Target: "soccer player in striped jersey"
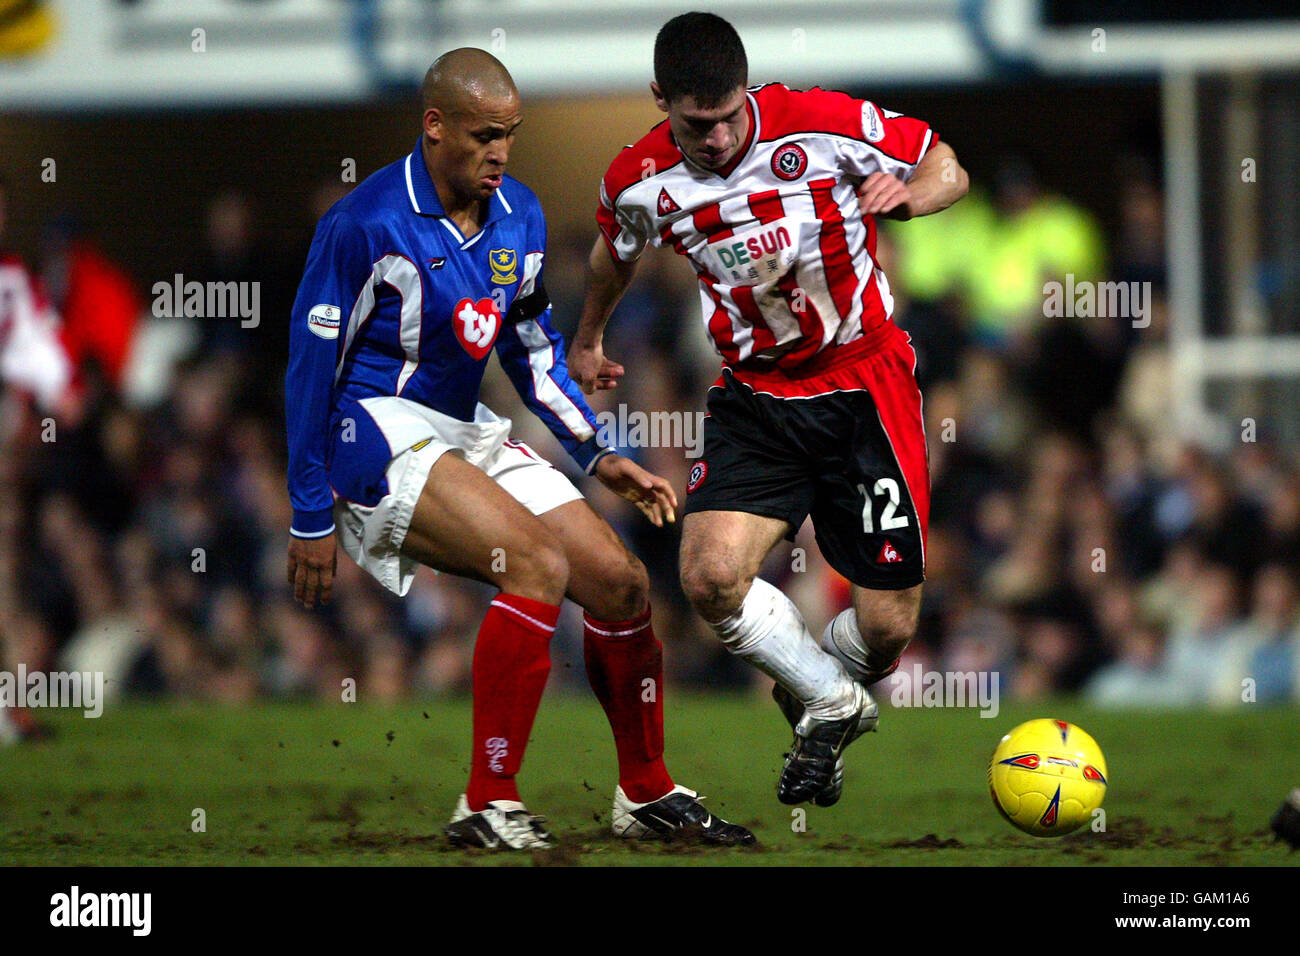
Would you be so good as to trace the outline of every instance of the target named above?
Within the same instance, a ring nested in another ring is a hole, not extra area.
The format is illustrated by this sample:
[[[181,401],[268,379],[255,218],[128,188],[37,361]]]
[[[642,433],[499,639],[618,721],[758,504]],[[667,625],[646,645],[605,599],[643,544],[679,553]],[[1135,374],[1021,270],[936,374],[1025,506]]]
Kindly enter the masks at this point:
[[[619,761],[612,826],[620,837],[691,835],[719,844],[753,844],[752,833],[709,814],[694,791],[674,783],[663,762],[662,647],[652,631],[646,570],[562,474],[509,434],[511,425],[477,401],[484,369],[493,349],[517,390],[579,464],[614,492],[634,502],[655,525],[673,521],[676,498],[669,484],[598,441],[595,417],[566,370],[562,340],[552,326],[543,278],[546,235],[540,204],[532,192],[504,172],[521,114],[518,92],[503,65],[482,50],[460,48],[436,60],[423,83],[423,130],[413,153],[375,173],[330,209],[318,225],[293,311],[286,396],[293,516],[287,577],[307,609],[331,597],[336,537],[348,555],[392,592],[406,594],[418,564],[488,582],[500,589],[479,630],[473,661],[473,746],[469,779],[446,833],[455,845],[524,849],[548,847],[552,838],[521,800],[516,780],[550,667],[549,644],[565,596],[586,609],[584,643],[588,677],[612,725]]]
[[[13,418],[0,433],[0,456],[14,456],[28,428],[36,429],[39,417],[59,412],[70,392],[74,367],[59,337],[59,318],[37,278],[29,271],[21,258],[4,247],[9,195],[8,181],[0,174],[0,396]],[[27,740],[51,737],[53,731],[25,708],[0,706],[0,746]],[[8,589],[17,582],[0,582],[0,588]],[[0,670],[6,664],[0,650]]]
[[[964,195],[969,181],[952,151],[925,123],[837,91],[795,91],[776,83],[746,90],[747,61],[741,40],[729,23],[713,14],[689,13],[670,20],[655,39],[653,97],[668,118],[613,160],[602,182],[597,217],[600,235],[590,256],[587,299],[570,354],[570,372],[586,390],[614,387],[625,369],[603,355],[602,332],[646,244],[668,245],[687,258],[698,275],[704,323],[722,362],[722,374],[709,392],[703,455],[691,471],[684,514],[680,578],[690,600],[728,648],[775,680],[774,697],[794,728],[794,741],[776,788],[781,802],[832,805],[842,793],[844,746],[877,723],[878,709],[865,688],[893,672],[916,628],[924,570],[929,484],[921,405],[910,338],[893,323],[889,283],[876,261],[876,215],[902,219],[939,212]],[[768,552],[810,517],[827,562],[852,583],[852,603],[814,640],[790,598],[755,575]]]

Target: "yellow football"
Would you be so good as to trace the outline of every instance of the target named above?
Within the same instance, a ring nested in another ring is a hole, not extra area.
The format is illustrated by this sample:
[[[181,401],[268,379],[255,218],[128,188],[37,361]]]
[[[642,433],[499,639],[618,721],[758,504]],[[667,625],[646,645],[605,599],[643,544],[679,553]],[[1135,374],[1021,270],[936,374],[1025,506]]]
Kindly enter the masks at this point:
[[[989,764],[988,779],[993,802],[1004,818],[1020,830],[1039,837],[1062,836],[1093,820],[1104,799],[1108,781],[1106,762],[1100,747],[1090,735],[1066,720],[1036,719],[1016,726],[1000,740]]]

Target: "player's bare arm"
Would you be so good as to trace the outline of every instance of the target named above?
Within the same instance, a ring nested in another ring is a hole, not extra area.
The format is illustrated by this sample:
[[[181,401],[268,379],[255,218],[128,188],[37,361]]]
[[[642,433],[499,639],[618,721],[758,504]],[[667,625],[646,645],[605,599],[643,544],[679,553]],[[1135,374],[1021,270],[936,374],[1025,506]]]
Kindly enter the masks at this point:
[[[858,189],[859,207],[864,215],[878,215],[902,221],[942,211],[966,195],[969,188],[969,176],[959,163],[953,149],[947,143],[941,142],[934,145],[917,166],[912,178],[906,183],[889,174],[878,172],[867,177]]]
[[[589,257],[583,311],[567,360],[570,375],[587,394],[616,387],[618,378],[625,374],[623,366],[607,358],[603,351],[603,333],[611,314],[635,275],[637,262],[622,262],[612,255],[603,239],[598,238]]]

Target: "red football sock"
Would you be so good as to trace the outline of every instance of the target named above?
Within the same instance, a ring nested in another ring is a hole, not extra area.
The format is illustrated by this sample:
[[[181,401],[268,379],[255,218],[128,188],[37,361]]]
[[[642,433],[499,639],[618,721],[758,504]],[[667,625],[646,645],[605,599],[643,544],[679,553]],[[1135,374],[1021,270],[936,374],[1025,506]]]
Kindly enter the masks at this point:
[[[632,620],[620,622],[600,622],[584,614],[584,656],[588,680],[606,713],[614,734],[619,764],[619,782],[629,799],[637,803],[651,802],[667,794],[675,786],[662,760],[664,742],[662,694],[663,690],[662,645],[654,635],[649,608],[643,614]]]
[[[471,811],[480,811],[492,800],[520,800],[515,782],[550,669],[549,646],[561,608],[517,595],[501,593],[493,600],[478,633],[472,668],[473,711],[473,747],[470,778],[465,794]]]

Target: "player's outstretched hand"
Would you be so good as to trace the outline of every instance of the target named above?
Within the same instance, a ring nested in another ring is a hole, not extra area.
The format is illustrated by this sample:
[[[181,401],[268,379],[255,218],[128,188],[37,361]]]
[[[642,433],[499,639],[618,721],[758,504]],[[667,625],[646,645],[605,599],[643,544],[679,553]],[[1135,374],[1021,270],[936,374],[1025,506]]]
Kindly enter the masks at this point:
[[[912,218],[910,204],[913,198],[908,186],[894,176],[881,172],[875,172],[865,179],[858,188],[857,192],[860,210],[863,215],[880,215],[899,220],[906,220]]]
[[[308,611],[318,604],[326,604],[331,600],[333,583],[336,567],[335,535],[332,533],[323,537],[308,539],[291,537],[288,550],[288,582],[294,590],[294,597]]]
[[[626,457],[616,454],[607,454],[599,459],[596,466],[596,477],[610,490],[635,504],[653,525],[660,527],[675,522],[676,495],[671,485],[667,480],[644,469]]]
[[[623,366],[609,359],[604,355],[602,343],[588,344],[581,343],[575,340],[568,354],[567,363],[570,375],[588,395],[595,391],[614,388],[625,371]]]

